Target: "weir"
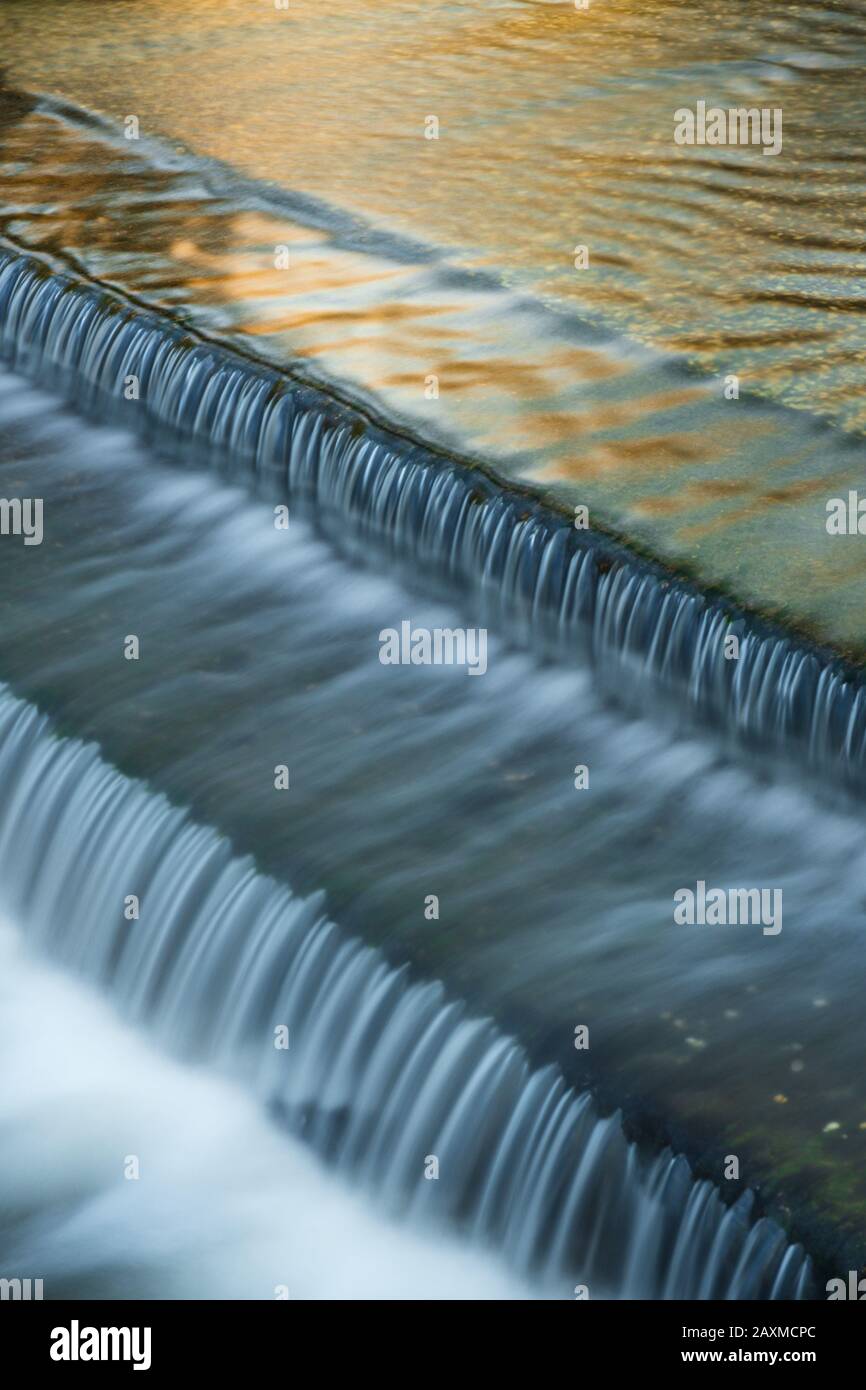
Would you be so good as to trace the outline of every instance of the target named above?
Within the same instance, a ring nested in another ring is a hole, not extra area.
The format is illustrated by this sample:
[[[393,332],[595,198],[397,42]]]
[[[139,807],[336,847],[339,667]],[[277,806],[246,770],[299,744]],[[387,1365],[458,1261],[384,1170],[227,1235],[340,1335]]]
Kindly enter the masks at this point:
[[[664,710],[670,702],[739,743],[787,755],[860,792],[866,782],[866,692],[861,671],[831,651],[801,641],[720,597],[710,596],[600,534],[579,530],[529,495],[378,424],[362,412],[256,360],[206,340],[192,330],[8,249],[0,252],[0,349],[6,361],[41,384],[60,386],[76,405],[123,423],[163,450],[205,460],[272,496],[287,497],[316,516],[316,525],[344,552],[362,559],[372,551],[460,598],[513,642],[560,661],[589,660],[607,689],[632,708]],[[738,637],[739,658],[725,656],[725,638]],[[139,399],[124,400],[124,384],[136,379]]]
[[[93,746],[57,737],[47,718],[0,688],[0,878],[3,903],[42,952],[106,990],[126,1018],[148,1027],[172,1052],[217,1067],[251,1087],[264,1106],[387,1209],[423,1223],[445,1221],[481,1247],[496,1248],[551,1295],[571,1298],[575,1285],[588,1285],[590,1295],[648,1298],[801,1298],[811,1293],[810,1262],[770,1219],[751,1220],[751,1193],[727,1208],[710,1182],[694,1180],[685,1160],[667,1151],[654,1156],[625,1140],[618,1115],[601,1116],[590,1096],[574,1094],[554,1068],[533,1069],[518,1044],[456,1002],[436,982],[411,982],[376,951],[342,935],[323,910],[321,894],[299,898],[232,853],[228,841],[105,764]],[[141,920],[124,919],[123,900],[134,889],[142,904]],[[289,1028],[289,1048],[274,1047],[274,1029]],[[429,1155],[439,1159],[439,1179],[424,1180]]]
[[[160,790],[226,835],[261,868],[306,895],[324,890],[333,918],[421,979],[434,979],[527,1047],[536,1067],[551,1062],[577,1092],[593,1086],[607,1112],[623,1105],[629,1134],[687,1154],[702,1176],[719,1182],[726,1153],[743,1155],[743,1184],[760,1188],[761,1206],[833,1271],[856,1266],[860,1249],[863,1014],[857,989],[866,876],[859,817],[829,814],[806,788],[736,770],[711,739],[668,735],[654,720],[627,721],[595,692],[586,665],[624,702],[683,709],[700,712],[680,679],[666,685],[643,656],[635,665],[605,634],[633,557],[505,490],[485,473],[387,433],[362,415],[212,344],[166,336],[166,322],[129,305],[113,314],[91,286],[80,323],[79,285],[28,274],[29,312],[47,305],[52,324],[68,303],[63,340],[70,366],[25,346],[18,361],[44,385],[61,385],[113,428],[87,424],[17,376],[0,371],[3,488],[47,496],[44,544],[0,549],[4,678],[73,733],[97,740],[109,762]],[[675,892],[702,879],[723,887],[747,883],[784,889],[785,929],[779,936],[674,923]],[[476,681],[455,667],[381,666],[378,635],[408,618],[430,629],[490,625],[489,670]],[[176,404],[160,415],[94,384],[116,382],[123,358],[99,372],[113,331],[138,333]],[[663,571],[642,568],[631,622],[665,602]],[[290,533],[274,530],[271,498],[292,498]],[[420,910],[428,892],[443,894],[442,918],[431,929]],[[273,763],[292,764],[291,792],[274,793]],[[126,633],[142,635],[141,663],[121,659]],[[574,793],[574,763],[592,767],[591,792]],[[574,1023],[591,1024],[592,1050],[573,1050]],[[18,288],[19,263],[0,272],[3,293]],[[159,456],[216,465],[182,472]],[[530,659],[501,645],[501,634],[545,661]],[[752,748],[773,748],[771,735],[746,734]],[[691,656],[688,625],[681,635],[684,672]],[[792,729],[775,747],[804,748]]]
[[[866,1016],[861,1003],[866,901],[866,561],[857,506],[864,470],[862,236],[846,214],[862,160],[849,135],[862,117],[863,16],[845,1],[816,26],[794,7],[758,6],[748,28],[722,8],[709,36],[695,0],[576,16],[568,5],[462,7],[435,0],[421,46],[409,6],[349,6],[318,24],[315,0],[294,0],[292,23],[241,4],[139,7],[118,36],[110,5],[61,14],[36,1],[2,16],[0,76],[0,1038],[0,1274],[37,1275],[47,1297],[574,1297],[776,1299],[857,1296],[866,1250]],[[440,119],[417,111],[428,71],[449,98]],[[797,125],[796,148],[782,150],[782,96]]]

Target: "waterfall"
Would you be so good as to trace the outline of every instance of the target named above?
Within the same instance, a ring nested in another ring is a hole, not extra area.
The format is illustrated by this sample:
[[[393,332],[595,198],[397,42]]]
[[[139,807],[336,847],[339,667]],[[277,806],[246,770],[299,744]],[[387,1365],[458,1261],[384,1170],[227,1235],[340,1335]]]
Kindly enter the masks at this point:
[[[790,754],[858,790],[866,780],[866,731],[863,677],[831,652],[807,644],[722,599],[712,598],[601,534],[576,530],[566,519],[484,470],[432,449],[293,376],[101,288],[10,250],[0,250],[0,352],[18,371],[63,390],[77,406],[131,425],[162,450],[209,462],[313,513],[317,524],[342,550],[363,558],[370,550],[456,594],[515,644],[534,647],[545,659],[588,661],[615,697],[637,709],[667,699],[736,740]],[[725,659],[725,637],[739,639],[739,660]],[[125,400],[124,387],[131,377],[137,381],[138,400]]]
[[[590,1095],[573,1093],[553,1066],[534,1071],[521,1047],[486,1020],[473,1017],[437,983],[413,981],[359,941],[345,938],[324,912],[321,894],[301,899],[233,854],[228,841],[103,762],[95,746],[57,736],[46,717],[0,687],[0,879],[4,907],[45,955],[101,987],[128,1021],[140,1023],[180,1057],[206,1062],[243,1084],[291,1131],[385,1207],[420,1224],[441,1223],[466,1234],[478,1247],[499,1250],[514,1268],[568,1298],[577,1285],[634,1298],[799,1298],[811,1292],[810,1262],[771,1219],[753,1219],[751,1192],[727,1208],[711,1182],[695,1180],[683,1156],[646,1153],[625,1138],[618,1113],[602,1117]],[[128,921],[123,907],[132,894],[139,900],[139,917]],[[424,1180],[431,1157],[439,1161],[439,1180]],[[275,1047],[275,1030],[285,1028],[288,1047]]]

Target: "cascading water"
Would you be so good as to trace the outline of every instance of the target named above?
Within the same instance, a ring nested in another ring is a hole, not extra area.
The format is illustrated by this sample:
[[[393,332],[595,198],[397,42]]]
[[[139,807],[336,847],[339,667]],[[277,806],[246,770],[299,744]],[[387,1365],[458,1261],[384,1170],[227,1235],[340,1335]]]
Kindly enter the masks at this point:
[[[248,4],[48,7],[35,1],[0,14],[0,1153],[0,1301],[20,1277],[45,1279],[48,1299],[441,1297],[786,1300],[857,1297],[866,1253],[866,1015],[862,1009],[866,761],[866,566],[857,537],[863,467],[861,239],[845,210],[858,184],[864,18],[848,0],[814,20],[767,0],[747,25],[686,0],[644,6],[434,5],[419,44],[418,5],[349,3],[319,25],[314,0],[251,11]],[[682,1361],[824,1361],[799,1305],[738,1328],[697,1309],[676,1319]],[[413,631],[484,639],[483,666],[407,653]],[[663,1357],[670,1312],[647,1315],[634,1347]],[[171,1309],[200,1371],[206,1318]],[[210,1339],[218,1355],[234,1337],[237,1308]],[[39,506],[38,540],[20,521]],[[382,647],[399,630],[401,659]]]
[[[630,704],[643,705],[660,691],[702,718],[755,746],[785,750],[859,789],[866,779],[866,692],[859,674],[830,653],[808,646],[723,602],[710,599],[610,541],[577,530],[527,497],[514,496],[477,469],[466,467],[379,427],[324,394],[103,291],[47,270],[39,260],[9,251],[0,253],[0,352],[18,371],[63,388],[79,405],[124,421],[147,438],[252,477],[258,486],[315,510],[316,523],[346,552],[360,555],[373,547],[446,589],[473,597],[484,617],[519,644],[529,644],[558,659],[589,658],[607,686]],[[135,377],[140,394],[134,405],[124,401],[124,381]],[[740,639],[736,663],[725,658],[725,635]]]
[[[212,1063],[253,1090],[266,1107],[342,1173],[357,1179],[387,1207],[423,1222],[444,1219],[479,1245],[502,1250],[511,1266],[566,1298],[575,1282],[625,1297],[798,1298],[810,1292],[810,1263],[771,1220],[750,1221],[750,1193],[726,1209],[711,1183],[693,1180],[685,1160],[667,1152],[651,1158],[624,1139],[618,1115],[600,1117],[590,1097],[572,1093],[552,1068],[533,1071],[519,1046],[448,998],[438,984],[412,983],[374,951],[340,935],[315,896],[301,900],[232,854],[228,842],[103,763],[94,746],[57,738],[46,717],[0,691],[0,779],[5,795],[0,831],[3,906],[44,952],[106,989],[127,1018],[144,1023],[181,1056]],[[131,892],[141,901],[141,919],[126,920],[122,905]],[[424,1182],[424,1165],[432,1155],[440,1162],[439,1182]],[[274,1047],[274,1029],[288,1028],[288,1048]]]
[[[0,462],[18,489],[28,472],[51,499],[46,546],[27,552],[26,577],[7,546],[1,567],[7,598],[3,674],[74,733],[86,730],[127,773],[140,774],[256,855],[279,880],[325,890],[336,919],[388,951],[527,1042],[537,1067],[551,1059],[576,1090],[599,1082],[608,1110],[625,1101],[630,1121],[670,1110],[675,1123],[655,1126],[717,1177],[720,1157],[749,1135],[745,1183],[767,1179],[767,1141],[784,1162],[829,1119],[856,1133],[861,1096],[855,1083],[824,1114],[827,1076],[851,1072],[860,1037],[851,999],[859,909],[842,935],[832,923],[861,898],[856,817],[817,817],[806,792],[775,791],[725,767],[710,739],[675,741],[603,709],[572,659],[588,652],[599,674],[640,697],[662,687],[682,696],[697,662],[692,706],[712,717],[717,697],[727,699],[721,724],[736,713],[739,684],[714,682],[712,654],[690,649],[695,633],[723,632],[726,614],[602,540],[588,539],[473,469],[389,435],[342,405],[210,343],[182,340],[173,325],[15,259],[0,272],[4,350],[17,367],[127,429],[82,424],[45,395],[2,373],[0,407],[10,431]],[[451,683],[382,668],[375,658],[378,629],[427,600],[431,586],[450,600],[434,610],[490,622],[494,662],[484,682]],[[785,954],[758,950],[759,942],[671,934],[670,892],[707,868],[737,883],[746,864],[785,886]],[[800,682],[786,705],[784,652],[795,662],[819,660],[764,632],[754,648],[759,694],[741,731],[757,741],[799,748],[806,737],[819,764],[838,767],[839,744],[819,734],[831,679],[812,708]],[[643,1258],[611,1256],[649,1221],[616,1198],[630,1235],[608,1213],[593,1238],[593,1203],[564,1222],[604,1252],[594,1277],[603,1288],[665,1288],[673,1261],[673,1289],[692,1293],[710,1286],[665,1237],[664,1263],[646,1281]],[[348,1116],[283,1099],[284,1116],[336,1161]],[[305,768],[282,818],[256,779],[288,736]],[[449,924],[422,937],[413,923],[420,883],[448,874]],[[712,1187],[678,1188],[668,1178],[669,1218],[678,1230],[688,1191],[705,1190],[681,1243],[724,1211]],[[785,1086],[792,1046],[808,1057],[809,1109],[770,1109]],[[681,1126],[697,1098],[711,1094],[722,1147],[711,1153]],[[588,1072],[569,1056],[571,1023],[592,1009],[601,1066]],[[111,650],[111,633],[149,632],[144,684]],[[292,543],[277,542],[269,510],[224,479],[293,503]],[[579,748],[601,775],[577,822],[568,774]],[[537,1212],[554,1280],[577,1278],[557,1242],[558,1223]],[[764,1207],[786,1225],[797,1212],[792,1185],[763,1186]],[[553,659],[545,669],[498,647],[499,631]],[[223,478],[165,468],[160,454],[214,463]],[[614,1168],[639,1163],[615,1124],[606,1153]],[[132,339],[141,400],[119,404]],[[389,557],[397,577],[372,579],[333,552],[371,568],[371,557]],[[448,855],[432,849],[441,823],[454,826],[460,849]],[[850,720],[843,764],[856,781],[856,719]],[[471,1199],[463,1193],[448,1210],[465,1228]],[[834,952],[822,951],[820,934],[797,924],[834,931]],[[38,608],[48,641],[34,642],[30,618]],[[834,1001],[832,1037],[815,1009]],[[806,848],[820,836],[824,849],[808,870]],[[97,903],[89,931],[103,934],[104,906]],[[414,807],[401,768],[412,768],[418,796]],[[534,904],[532,915],[508,906],[516,893]],[[815,1253],[836,1261],[839,1247],[825,1240]],[[808,1218],[793,1233],[811,1249]],[[511,699],[515,678],[526,696],[522,709]],[[427,1183],[414,1203],[437,1202]]]

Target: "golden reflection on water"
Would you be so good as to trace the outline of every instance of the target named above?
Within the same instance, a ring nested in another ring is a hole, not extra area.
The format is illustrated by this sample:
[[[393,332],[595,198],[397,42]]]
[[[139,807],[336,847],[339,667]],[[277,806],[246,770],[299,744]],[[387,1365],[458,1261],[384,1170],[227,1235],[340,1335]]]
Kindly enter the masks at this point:
[[[742,6],[694,0],[595,0],[585,12],[570,4],[503,0],[483,5],[428,0],[296,0],[286,12],[244,0],[74,1],[61,5],[7,5],[0,21],[1,47],[16,80],[42,90],[55,90],[118,119],[133,110],[148,129],[282,186],[302,190],[458,251],[467,261],[496,266],[545,295],[603,315],[645,339],[688,354],[713,370],[738,370],[756,386],[814,410],[827,406],[850,427],[866,424],[863,372],[864,161],[852,133],[862,122],[866,16],[853,5],[816,15],[812,5],[769,0]],[[697,100],[784,108],[782,155],[769,160],[757,149],[682,148],[672,143],[673,111]],[[573,270],[574,244],[590,247],[590,268]],[[439,140],[423,139],[426,115],[440,119]]]

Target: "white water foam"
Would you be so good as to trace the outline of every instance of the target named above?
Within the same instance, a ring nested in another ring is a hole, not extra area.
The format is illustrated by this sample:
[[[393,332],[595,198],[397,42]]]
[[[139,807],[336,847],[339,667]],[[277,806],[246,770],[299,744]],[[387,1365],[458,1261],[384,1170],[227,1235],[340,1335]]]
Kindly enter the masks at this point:
[[[389,1222],[325,1172],[306,1149],[268,1122],[255,1102],[229,1083],[167,1059],[127,1028],[95,993],[32,958],[16,933],[5,920],[0,925],[0,1035],[4,1057],[0,1081],[0,1277],[43,1279],[45,1297],[272,1299],[281,1285],[292,1299],[509,1299],[530,1297],[527,1286],[503,1270],[492,1256]],[[133,1154],[140,1162],[139,1180],[124,1178],[124,1164]]]

